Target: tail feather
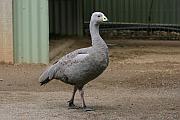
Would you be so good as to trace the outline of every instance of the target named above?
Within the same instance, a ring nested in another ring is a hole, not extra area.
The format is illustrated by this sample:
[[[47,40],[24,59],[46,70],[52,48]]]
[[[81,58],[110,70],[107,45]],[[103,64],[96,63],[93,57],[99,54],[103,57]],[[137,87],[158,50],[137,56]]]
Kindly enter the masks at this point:
[[[46,85],[50,80],[48,79],[43,80],[45,81],[40,82],[41,87],[42,85]]]
[[[40,84],[41,86],[47,84],[50,80],[48,75],[48,71],[46,71],[42,73],[39,79]]]
[[[39,78],[39,83],[40,81],[41,85],[45,85],[50,81],[52,80],[58,68],[56,64],[55,64],[51,66],[44,72],[43,72]]]
[[[48,82],[52,80],[55,72],[54,70],[54,66],[51,66],[51,67],[42,73],[39,79],[39,81],[41,85],[42,87],[42,85],[46,85]]]

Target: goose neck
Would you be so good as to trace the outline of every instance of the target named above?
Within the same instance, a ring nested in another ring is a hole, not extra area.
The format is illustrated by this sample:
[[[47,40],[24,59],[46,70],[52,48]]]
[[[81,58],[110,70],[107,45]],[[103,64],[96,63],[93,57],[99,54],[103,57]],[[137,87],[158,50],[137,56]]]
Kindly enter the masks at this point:
[[[90,32],[92,40],[94,40],[98,38],[101,38],[99,32],[99,25],[92,22],[90,22]]]

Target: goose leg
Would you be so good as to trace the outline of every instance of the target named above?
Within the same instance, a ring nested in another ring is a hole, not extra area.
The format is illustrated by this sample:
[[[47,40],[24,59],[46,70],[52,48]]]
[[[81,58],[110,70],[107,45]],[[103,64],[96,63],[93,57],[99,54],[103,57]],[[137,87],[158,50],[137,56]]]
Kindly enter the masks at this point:
[[[77,88],[78,87],[74,86],[73,95],[72,93],[72,98],[68,101],[69,105],[69,109],[77,109],[80,108],[74,105],[74,100],[75,94],[77,90]]]
[[[78,90],[80,91],[79,92],[81,97],[82,103],[82,107],[84,111],[95,111],[91,108],[88,108],[85,103],[84,96],[84,92],[82,88]]]

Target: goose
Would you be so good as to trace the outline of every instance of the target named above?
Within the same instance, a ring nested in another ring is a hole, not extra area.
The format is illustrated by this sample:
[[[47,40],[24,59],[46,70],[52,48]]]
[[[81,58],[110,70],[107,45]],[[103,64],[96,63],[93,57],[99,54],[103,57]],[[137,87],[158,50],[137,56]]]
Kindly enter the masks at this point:
[[[79,108],[74,105],[74,100],[75,94],[77,90],[79,91],[82,103],[82,107],[81,108],[85,111],[91,111],[95,109],[89,108],[85,104],[83,87],[90,81],[93,80],[99,76],[107,67],[109,62],[108,49],[108,48],[105,42],[102,38],[99,33],[99,25],[104,22],[108,20],[106,16],[101,12],[94,12],[91,17],[89,26],[90,28],[90,33],[92,42],[92,46],[85,48],[78,49],[64,56],[55,63],[52,65],[42,73],[39,79],[39,81],[41,85],[45,85],[50,81],[54,79],[60,80],[63,82],[74,86],[74,88],[72,96],[68,103],[69,108],[72,109]]]

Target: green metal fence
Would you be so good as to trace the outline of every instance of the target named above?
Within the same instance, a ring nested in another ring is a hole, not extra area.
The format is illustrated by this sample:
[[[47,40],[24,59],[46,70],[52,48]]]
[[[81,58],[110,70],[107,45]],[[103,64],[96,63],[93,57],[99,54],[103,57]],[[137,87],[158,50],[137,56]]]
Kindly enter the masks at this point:
[[[179,25],[180,23],[180,0],[84,0],[84,22],[88,22],[93,11],[101,11],[105,13],[108,17],[111,23],[145,23],[164,24],[168,24]]]
[[[82,29],[83,25],[82,12],[82,0],[48,0],[49,2],[49,20],[50,34],[53,35],[70,36],[74,36],[78,35],[81,36],[83,32]]]
[[[101,31],[107,32],[107,34],[110,33],[112,37],[116,36],[117,37],[135,39],[140,39],[144,38],[151,39],[176,39],[180,40],[180,0],[85,0],[84,3],[84,30],[85,34],[89,33],[88,29],[89,20],[92,13],[92,12],[97,11],[101,11],[106,14],[109,20],[108,24],[102,25],[101,26]]]

